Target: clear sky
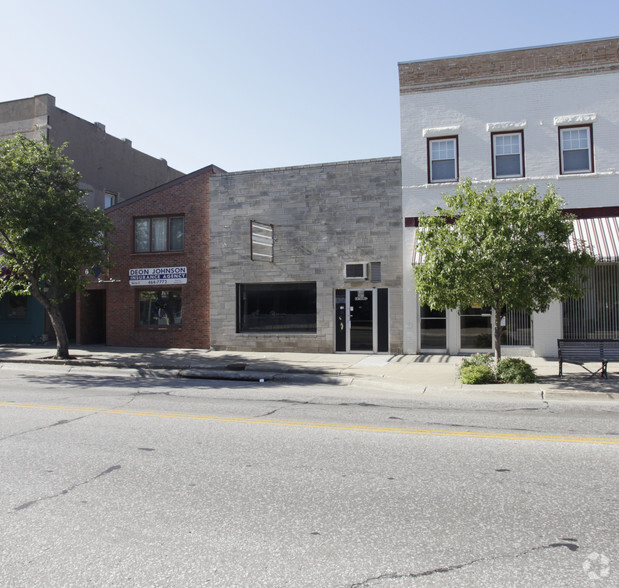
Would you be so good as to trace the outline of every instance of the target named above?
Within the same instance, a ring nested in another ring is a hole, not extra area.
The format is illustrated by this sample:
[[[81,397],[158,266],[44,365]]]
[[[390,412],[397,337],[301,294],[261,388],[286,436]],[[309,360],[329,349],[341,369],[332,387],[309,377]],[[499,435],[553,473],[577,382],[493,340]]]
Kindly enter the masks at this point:
[[[1,42],[0,102],[47,93],[55,96],[57,106],[91,122],[101,121],[111,135],[131,139],[135,148],[166,160],[175,168],[188,173],[212,163],[233,171],[400,155],[398,73],[397,62],[617,36],[619,32],[619,2],[615,0],[544,0],[509,2],[478,0],[449,0],[421,2],[414,0],[310,0],[222,0],[0,0]]]

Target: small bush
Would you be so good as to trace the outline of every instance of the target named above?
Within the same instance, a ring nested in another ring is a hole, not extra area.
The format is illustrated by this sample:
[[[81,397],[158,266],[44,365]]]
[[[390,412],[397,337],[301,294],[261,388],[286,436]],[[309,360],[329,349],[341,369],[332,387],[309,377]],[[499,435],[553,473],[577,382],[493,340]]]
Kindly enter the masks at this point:
[[[477,353],[463,359],[461,364],[461,368],[472,366],[485,366],[492,369],[493,357],[490,353]]]
[[[463,384],[483,384],[495,382],[495,376],[489,365],[464,365],[460,368],[459,377]]]
[[[518,358],[505,358],[499,360],[496,369],[496,376],[499,381],[510,383],[532,383],[536,382],[536,375],[531,365],[522,359]]]

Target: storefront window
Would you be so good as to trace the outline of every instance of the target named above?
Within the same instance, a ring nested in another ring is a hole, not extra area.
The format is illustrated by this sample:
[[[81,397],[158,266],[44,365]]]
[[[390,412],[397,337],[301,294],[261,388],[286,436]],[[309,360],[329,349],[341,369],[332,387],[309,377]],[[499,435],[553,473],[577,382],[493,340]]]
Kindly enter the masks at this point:
[[[316,282],[306,283],[246,284],[237,284],[237,332],[283,332],[316,333]]]
[[[584,297],[580,299],[568,299],[563,306],[563,337],[567,339],[619,339],[619,265],[615,263],[597,264],[597,265],[589,271],[589,278],[585,285]]]
[[[485,307],[483,308],[468,308],[460,312],[460,322],[461,340],[460,345],[462,349],[469,349],[473,350],[482,349],[492,349],[492,313],[490,308]]]
[[[182,325],[182,303],[181,290],[153,290],[149,291],[140,291],[138,295],[139,303],[139,326],[176,327]]]
[[[502,325],[501,344],[504,345],[530,346],[532,341],[531,332],[531,316],[524,311],[508,310],[502,320]]]
[[[421,306],[420,311],[420,348],[426,350],[444,350],[447,348],[446,329],[446,314],[445,310],[431,310],[429,306]]]

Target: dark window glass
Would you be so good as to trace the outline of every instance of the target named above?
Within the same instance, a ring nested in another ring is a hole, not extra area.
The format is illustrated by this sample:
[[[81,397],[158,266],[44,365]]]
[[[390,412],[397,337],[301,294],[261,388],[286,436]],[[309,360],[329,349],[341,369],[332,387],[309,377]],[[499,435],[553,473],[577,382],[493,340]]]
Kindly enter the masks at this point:
[[[433,181],[449,180],[453,180],[456,176],[455,169],[455,160],[446,160],[444,161],[432,161],[432,177]]]
[[[180,326],[182,323],[182,299],[180,290],[152,290],[152,291],[139,291],[139,326],[150,326],[167,327]]]
[[[446,314],[445,310],[433,310],[428,306],[420,306],[420,349],[445,350],[447,346],[446,329]]]
[[[174,217],[169,219],[169,249],[172,251],[184,250],[184,217]]]
[[[287,283],[283,284],[237,284],[237,332],[316,332],[316,283]]]
[[[589,154],[588,150],[574,150],[570,151],[564,151],[563,157],[564,167],[564,171],[568,172],[571,171],[589,171]]]
[[[150,249],[150,219],[135,219],[135,252],[148,252]]]
[[[154,252],[177,251],[184,249],[184,216],[170,217],[136,218],[134,223],[135,231],[135,252]]]
[[[466,349],[490,349],[493,347],[492,342],[492,317],[490,308],[470,308],[460,312],[461,340],[461,348]]]
[[[27,296],[23,295],[14,295],[12,294],[8,296],[8,303],[7,314],[8,318],[22,318],[26,317],[27,313]]]

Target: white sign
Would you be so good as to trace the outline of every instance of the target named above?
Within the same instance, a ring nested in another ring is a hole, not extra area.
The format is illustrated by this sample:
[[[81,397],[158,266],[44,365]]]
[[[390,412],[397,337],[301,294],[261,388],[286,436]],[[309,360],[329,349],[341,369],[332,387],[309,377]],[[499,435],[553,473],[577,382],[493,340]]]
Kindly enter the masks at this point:
[[[187,267],[181,267],[144,268],[132,269],[129,270],[129,285],[134,286],[161,285],[183,284],[187,284]]]

